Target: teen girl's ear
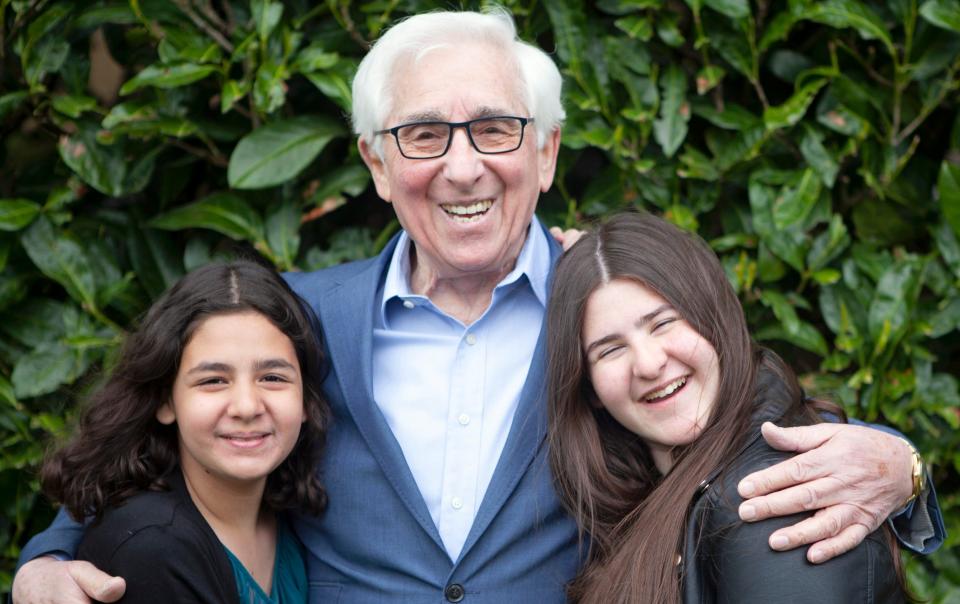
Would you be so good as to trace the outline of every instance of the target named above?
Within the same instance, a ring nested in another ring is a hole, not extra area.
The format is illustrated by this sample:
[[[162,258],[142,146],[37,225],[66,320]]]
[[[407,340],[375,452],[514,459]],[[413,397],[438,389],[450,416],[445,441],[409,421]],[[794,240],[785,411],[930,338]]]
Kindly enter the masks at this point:
[[[167,425],[171,425],[175,422],[176,418],[172,400],[169,400],[157,408],[155,415],[156,419],[162,424]]]

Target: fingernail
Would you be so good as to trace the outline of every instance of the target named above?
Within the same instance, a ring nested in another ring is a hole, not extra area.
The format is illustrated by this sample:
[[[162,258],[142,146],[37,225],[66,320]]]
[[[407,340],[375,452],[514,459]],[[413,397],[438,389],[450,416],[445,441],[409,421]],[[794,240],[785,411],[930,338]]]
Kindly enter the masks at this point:
[[[811,549],[809,556],[809,560],[813,563],[819,563],[825,560],[825,552],[820,549]]]
[[[780,535],[774,535],[770,540],[770,545],[772,549],[779,550],[786,549],[789,544],[789,540],[786,536]]]
[[[755,491],[755,486],[753,482],[745,480],[740,483],[738,489],[740,494],[744,496],[752,496]]]
[[[748,504],[740,505],[739,514],[742,520],[753,520],[756,516],[756,510],[754,506]]]

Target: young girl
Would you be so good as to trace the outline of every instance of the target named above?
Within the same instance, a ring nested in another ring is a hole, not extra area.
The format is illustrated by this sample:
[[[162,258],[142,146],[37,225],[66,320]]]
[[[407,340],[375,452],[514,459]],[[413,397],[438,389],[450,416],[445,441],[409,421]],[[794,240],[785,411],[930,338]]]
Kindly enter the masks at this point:
[[[783,553],[771,550],[766,539],[776,529],[799,521],[797,516],[746,524],[739,521],[737,483],[748,474],[789,457],[767,446],[759,431],[764,420],[792,426],[818,422],[824,406],[804,398],[793,373],[774,353],[754,345],[748,332],[743,311],[718,259],[703,241],[651,215],[622,214],[584,236],[559,262],[549,309],[550,458],[562,499],[592,542],[587,563],[568,590],[573,601],[603,604],[651,602],[898,602],[904,599],[895,546],[880,529],[853,550],[819,566],[806,562],[802,548]]]
[[[300,548],[281,513],[290,509],[319,514],[327,500],[315,472],[318,452],[323,443],[328,410],[319,390],[322,357],[307,308],[274,271],[248,261],[202,267],[181,279],[152,306],[138,330],[129,336],[113,371],[82,412],[71,440],[47,458],[40,478],[46,494],[66,507],[75,519],[93,516],[77,555],[126,580],[125,602],[305,603],[308,583]]]

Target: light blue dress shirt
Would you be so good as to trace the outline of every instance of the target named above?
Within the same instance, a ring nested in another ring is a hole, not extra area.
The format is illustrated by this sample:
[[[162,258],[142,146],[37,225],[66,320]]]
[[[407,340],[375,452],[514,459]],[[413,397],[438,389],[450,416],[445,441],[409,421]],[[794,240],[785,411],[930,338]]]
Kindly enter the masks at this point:
[[[395,249],[385,279],[380,310],[373,336],[373,396],[398,442],[451,560],[457,560],[507,439],[544,319],[550,261],[549,243],[535,218],[513,270],[495,288],[489,308],[469,327],[435,307],[428,297],[414,294],[410,288],[410,255],[412,242],[404,232]]]

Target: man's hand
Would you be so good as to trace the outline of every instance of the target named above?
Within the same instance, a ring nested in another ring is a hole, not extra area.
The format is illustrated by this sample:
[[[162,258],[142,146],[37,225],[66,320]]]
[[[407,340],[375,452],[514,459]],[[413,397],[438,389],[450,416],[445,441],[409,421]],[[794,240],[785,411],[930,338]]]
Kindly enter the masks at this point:
[[[115,602],[121,598],[125,590],[125,583],[122,578],[110,576],[86,561],[61,561],[48,557],[41,557],[24,564],[15,575],[12,593],[14,604],[89,604],[92,599],[108,603]]]
[[[739,515],[743,521],[754,521],[806,511],[817,510],[814,516],[792,526],[775,531],[770,537],[769,546],[776,550],[786,550],[809,544],[807,559],[813,563],[821,563],[852,549],[903,505],[912,492],[912,453],[901,439],[876,429],[846,424],[828,423],[792,428],[780,428],[769,422],[762,425],[762,435],[773,448],[800,453],[795,457],[747,476],[738,484],[738,491],[745,500],[740,506]]]
[[[580,238],[586,232],[584,231],[576,229],[570,229],[564,230],[557,226],[549,228],[549,232],[565,251],[569,250]]]

